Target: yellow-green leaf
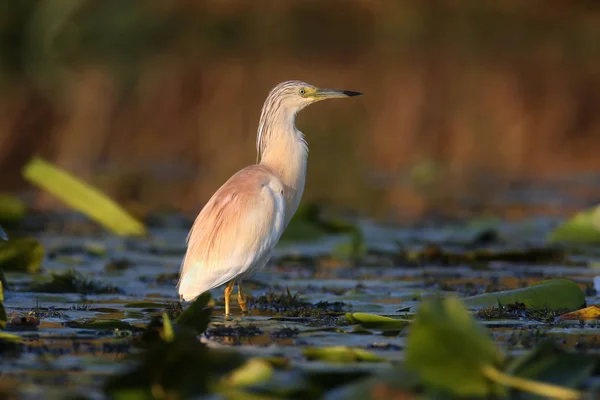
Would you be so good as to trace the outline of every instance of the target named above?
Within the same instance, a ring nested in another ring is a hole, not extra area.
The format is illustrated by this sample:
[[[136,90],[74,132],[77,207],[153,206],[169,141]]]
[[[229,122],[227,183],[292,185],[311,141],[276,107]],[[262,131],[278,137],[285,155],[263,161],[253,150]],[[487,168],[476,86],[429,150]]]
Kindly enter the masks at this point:
[[[498,307],[516,303],[522,303],[529,308],[546,308],[556,310],[576,310],[585,306],[585,295],[577,283],[567,279],[553,279],[539,282],[528,287],[511,290],[483,294],[464,298],[463,301],[468,307]]]
[[[551,243],[556,243],[558,242],[574,244],[585,244],[600,243],[600,204],[591,209],[582,211],[577,213],[565,222],[554,229],[548,236],[547,241]]]
[[[68,205],[101,224],[115,233],[123,236],[142,235],[146,233],[145,225],[133,217],[112,200],[98,190],[74,177],[67,172],[39,158],[34,158],[24,167],[23,174],[26,179],[54,195]]]
[[[388,360],[362,349],[343,346],[329,346],[331,347],[310,348],[306,348],[303,353],[308,360],[315,360],[339,363],[366,362],[383,362]]]
[[[250,359],[244,364],[223,379],[223,384],[228,387],[245,387],[263,383],[270,380],[274,373],[273,367],[271,365],[268,361],[258,358]]]
[[[503,388],[497,385],[493,385],[485,375],[483,370],[485,366],[492,366],[502,364],[503,355],[486,330],[473,319],[459,299],[451,298],[443,300],[437,298],[423,301],[411,326],[406,345],[406,365],[418,372],[425,383],[433,387],[456,396],[467,397],[486,397],[503,393]]]
[[[371,329],[387,331],[399,331],[405,328],[410,322],[410,320],[402,319],[398,319],[366,313],[356,312],[358,313],[346,313],[345,317],[347,321],[353,324],[359,324],[367,329]]]

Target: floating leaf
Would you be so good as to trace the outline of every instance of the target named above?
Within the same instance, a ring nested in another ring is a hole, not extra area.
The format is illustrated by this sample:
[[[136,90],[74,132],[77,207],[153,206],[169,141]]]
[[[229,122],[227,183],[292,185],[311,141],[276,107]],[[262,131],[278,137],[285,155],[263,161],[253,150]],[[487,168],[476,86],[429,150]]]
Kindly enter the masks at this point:
[[[549,235],[547,239],[548,243],[555,243],[559,242],[575,244],[585,244],[600,243],[600,204],[591,209],[579,212],[565,222],[554,229]]]
[[[208,306],[211,299],[210,292],[206,292],[196,298],[188,308],[183,311],[175,321],[178,325],[187,326],[194,329],[199,334],[203,333],[206,329],[210,321],[211,310]]]
[[[19,238],[4,242],[0,241],[0,267],[5,271],[36,273],[40,270],[45,252],[43,247],[40,242],[33,238]]]
[[[24,167],[23,174],[25,178],[56,196],[68,205],[90,217],[115,233],[122,236],[139,235],[144,235],[146,230],[143,224],[134,218],[113,201],[96,189],[81,181],[65,171],[39,158],[34,158]]]
[[[554,279],[540,282],[525,288],[490,293],[464,298],[463,301],[468,307],[500,307],[516,303],[522,303],[528,308],[545,308],[553,310],[575,310],[585,306],[585,295],[577,283],[567,279]]]
[[[402,319],[398,319],[366,313],[356,312],[358,313],[345,313],[345,319],[352,324],[360,324],[363,328],[387,331],[402,331],[410,322],[410,320]]]
[[[471,317],[459,299],[450,298],[445,300],[433,299],[423,301],[409,331],[406,348],[406,365],[417,372],[426,384],[459,396],[487,396],[503,393],[502,387],[491,384],[481,369],[487,365],[499,365],[504,357],[485,329]]]
[[[251,358],[247,362],[227,376],[222,379],[222,385],[227,388],[232,387],[246,387],[266,382],[270,380],[274,373],[272,365],[267,361],[260,358]]]
[[[329,346],[331,347],[313,348],[308,348],[304,349],[303,353],[308,360],[315,360],[340,363],[365,362],[383,362],[388,360],[384,358],[362,349],[343,346]]]
[[[594,305],[579,310],[563,314],[559,316],[559,319],[564,320],[595,320],[600,319],[600,307]]]
[[[585,382],[592,374],[596,365],[596,360],[590,357],[580,354],[573,354],[567,353],[557,348],[555,344],[551,342],[544,342],[533,350],[511,361],[507,367],[506,372],[511,375],[543,382],[551,383],[557,385],[569,388],[576,388]],[[528,394],[524,394],[521,398],[528,399],[538,398]]]

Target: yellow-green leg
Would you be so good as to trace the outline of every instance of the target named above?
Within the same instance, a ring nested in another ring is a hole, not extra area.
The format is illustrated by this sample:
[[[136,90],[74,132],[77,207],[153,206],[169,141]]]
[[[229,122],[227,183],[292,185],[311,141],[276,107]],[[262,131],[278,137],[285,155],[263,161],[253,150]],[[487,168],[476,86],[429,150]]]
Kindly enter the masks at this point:
[[[230,297],[234,287],[235,281],[231,280],[227,285],[224,290],[225,300],[225,315],[228,316],[230,315]]]
[[[243,313],[247,313],[248,311],[246,301],[243,294],[242,289],[241,281],[237,281],[238,287],[238,303]]]

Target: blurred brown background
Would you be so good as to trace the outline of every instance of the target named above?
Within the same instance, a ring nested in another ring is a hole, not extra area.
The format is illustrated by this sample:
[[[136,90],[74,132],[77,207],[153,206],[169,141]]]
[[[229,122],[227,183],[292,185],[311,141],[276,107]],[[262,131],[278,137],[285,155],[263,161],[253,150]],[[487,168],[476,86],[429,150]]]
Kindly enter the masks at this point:
[[[600,173],[600,2],[579,0],[483,1],[479,0],[347,1],[309,1],[73,0],[2,1],[0,14],[0,192],[31,193],[34,207],[45,209],[61,206],[23,181],[19,170],[34,155],[42,156],[94,184],[125,205],[139,211],[168,206],[193,214],[234,171],[256,160],[254,143],[260,108],[269,90],[281,80],[302,79],[318,86],[362,91],[366,96],[346,101],[328,101],[300,113],[297,124],[306,135],[311,149],[305,199],[385,219],[419,218],[432,212],[459,216],[488,210],[510,216],[570,212],[568,205],[542,200],[535,202],[497,201],[516,187],[572,174]],[[594,198],[600,190],[584,184],[579,190]]]

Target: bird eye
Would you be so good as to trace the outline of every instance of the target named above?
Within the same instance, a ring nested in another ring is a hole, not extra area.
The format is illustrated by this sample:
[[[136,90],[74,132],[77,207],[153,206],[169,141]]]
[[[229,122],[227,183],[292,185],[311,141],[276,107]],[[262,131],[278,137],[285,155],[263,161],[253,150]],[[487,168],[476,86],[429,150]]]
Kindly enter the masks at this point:
[[[306,90],[302,88],[302,89],[299,90],[299,94],[302,95],[303,95],[307,92],[304,91]]]

